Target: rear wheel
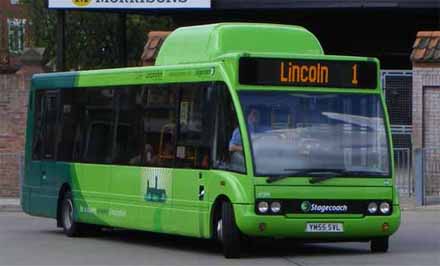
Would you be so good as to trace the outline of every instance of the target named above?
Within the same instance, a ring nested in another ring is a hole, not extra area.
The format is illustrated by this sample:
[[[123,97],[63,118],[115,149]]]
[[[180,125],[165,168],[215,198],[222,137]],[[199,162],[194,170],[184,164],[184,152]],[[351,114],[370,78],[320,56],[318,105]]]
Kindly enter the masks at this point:
[[[241,234],[237,226],[236,226],[234,214],[232,204],[228,202],[223,202],[222,207],[221,218],[217,222],[216,228],[218,241],[221,241],[223,248],[223,253],[226,258],[239,258],[241,251]]]
[[[376,253],[384,253],[388,251],[389,243],[389,238],[387,237],[382,237],[384,238],[373,239],[371,240],[370,245],[371,252]]]
[[[70,191],[69,191],[64,194],[64,196],[62,201],[61,212],[61,224],[63,228],[64,233],[68,236],[71,237],[75,237],[80,235],[81,231],[81,226],[83,226],[79,223],[75,222],[74,218],[74,214],[75,210],[73,202],[72,195]]]

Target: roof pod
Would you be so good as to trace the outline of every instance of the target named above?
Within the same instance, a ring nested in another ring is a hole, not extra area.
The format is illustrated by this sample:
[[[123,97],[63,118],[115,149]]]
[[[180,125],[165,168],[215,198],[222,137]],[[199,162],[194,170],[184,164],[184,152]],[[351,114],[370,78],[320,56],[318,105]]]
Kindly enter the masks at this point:
[[[269,54],[273,53],[319,55],[323,55],[323,50],[318,40],[313,34],[303,27],[287,25],[273,24],[249,23],[220,23],[218,24],[212,24],[179,28],[174,31],[168,36],[160,49],[155,65],[170,65],[194,63],[211,62],[216,60],[224,55],[236,53],[248,53]]]

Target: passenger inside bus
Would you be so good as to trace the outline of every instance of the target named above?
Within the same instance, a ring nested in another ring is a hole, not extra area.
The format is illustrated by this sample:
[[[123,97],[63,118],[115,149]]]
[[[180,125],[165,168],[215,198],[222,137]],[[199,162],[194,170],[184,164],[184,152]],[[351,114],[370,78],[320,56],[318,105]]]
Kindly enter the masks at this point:
[[[144,147],[144,151],[143,149],[142,154],[139,154],[134,157],[130,159],[130,164],[135,165],[141,165],[145,162],[147,164],[151,164],[156,160],[157,160],[156,156],[154,156],[154,153],[153,148],[151,144],[145,144]]]

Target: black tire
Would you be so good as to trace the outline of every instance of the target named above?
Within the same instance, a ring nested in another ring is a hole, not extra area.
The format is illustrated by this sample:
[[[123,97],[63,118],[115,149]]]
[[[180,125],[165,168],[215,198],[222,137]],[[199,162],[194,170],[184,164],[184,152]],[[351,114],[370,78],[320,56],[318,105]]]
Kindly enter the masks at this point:
[[[69,237],[76,237],[81,235],[82,231],[82,224],[78,223],[74,220],[75,207],[73,200],[72,195],[70,191],[66,191],[64,195],[62,202],[61,209],[61,216],[60,214],[61,223],[64,233]]]
[[[382,238],[372,239],[370,243],[370,246],[371,252],[376,253],[384,253],[388,251],[389,243],[389,239],[388,237],[384,237]]]
[[[228,202],[223,202],[222,204],[221,223],[222,227],[221,234],[220,238],[222,243],[223,249],[223,253],[226,258],[239,258],[241,253],[241,234],[236,224],[233,209],[232,204]]]

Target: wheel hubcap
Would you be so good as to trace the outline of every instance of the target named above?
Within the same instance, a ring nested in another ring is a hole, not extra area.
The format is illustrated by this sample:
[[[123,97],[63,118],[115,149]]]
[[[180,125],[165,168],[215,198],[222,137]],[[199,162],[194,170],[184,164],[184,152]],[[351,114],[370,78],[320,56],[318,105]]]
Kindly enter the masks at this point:
[[[219,219],[217,223],[217,237],[220,241],[221,243],[223,240],[223,234],[222,223],[222,219]]]
[[[72,225],[73,217],[73,208],[72,201],[69,199],[65,201],[64,208],[63,217],[64,225],[66,229],[70,229]]]

